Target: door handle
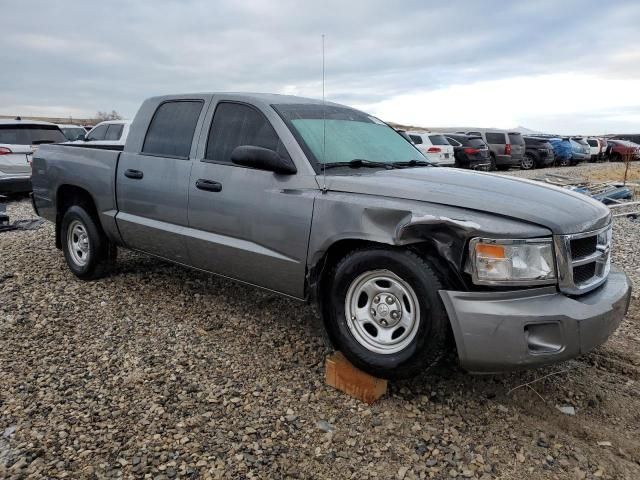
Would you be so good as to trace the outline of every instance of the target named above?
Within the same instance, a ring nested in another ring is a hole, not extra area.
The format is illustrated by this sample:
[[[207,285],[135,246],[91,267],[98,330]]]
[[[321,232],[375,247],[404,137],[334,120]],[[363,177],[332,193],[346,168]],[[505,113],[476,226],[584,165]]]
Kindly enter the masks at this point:
[[[125,176],[132,179],[142,179],[143,177],[143,172],[138,170],[128,169],[124,171]]]
[[[197,189],[213,192],[219,192],[223,189],[221,183],[215,181],[204,179],[198,179],[195,184]]]

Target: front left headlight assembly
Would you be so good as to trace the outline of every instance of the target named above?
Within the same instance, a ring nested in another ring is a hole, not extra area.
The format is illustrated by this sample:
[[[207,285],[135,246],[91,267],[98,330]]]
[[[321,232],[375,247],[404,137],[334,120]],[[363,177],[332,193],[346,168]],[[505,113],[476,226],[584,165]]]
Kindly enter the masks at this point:
[[[470,243],[469,262],[466,270],[471,274],[474,283],[480,285],[529,286],[535,285],[552,284],[556,282],[556,271],[553,244],[551,238],[532,239],[501,239],[473,238]]]

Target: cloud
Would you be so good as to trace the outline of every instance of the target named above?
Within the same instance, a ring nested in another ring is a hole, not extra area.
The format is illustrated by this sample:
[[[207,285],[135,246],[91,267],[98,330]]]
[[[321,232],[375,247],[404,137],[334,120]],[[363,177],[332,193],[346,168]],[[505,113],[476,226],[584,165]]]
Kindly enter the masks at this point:
[[[477,119],[477,110],[468,105],[453,104],[455,110],[389,108],[394,101],[398,106],[428,96],[433,105],[449,103],[432,96],[469,86],[477,93],[492,82],[560,75],[572,75],[619,80],[640,80],[640,28],[640,4],[632,1],[569,1],[504,2],[496,0],[443,2],[370,0],[305,2],[290,0],[268,1],[150,0],[101,2],[24,0],[3,7],[2,64],[0,71],[0,114],[36,114],[60,107],[60,117],[72,111],[90,115],[99,110],[117,110],[131,118],[144,98],[157,94],[196,91],[271,91],[319,97],[321,93],[321,33],[326,33],[327,95],[331,100],[354,105],[372,106],[376,111],[385,106],[393,119],[407,123],[425,110],[441,116],[437,125],[454,116],[458,125]],[[567,112],[561,103],[548,104],[544,111],[524,112],[516,101],[504,103],[494,121],[502,123],[524,119],[539,124]],[[552,81],[543,86],[554,96]],[[511,90],[516,97],[526,93]]]
[[[520,125],[525,125],[536,130],[565,133],[569,129],[573,129],[568,133],[582,133],[589,134],[606,133],[609,124],[632,126],[640,110],[640,92],[637,81],[633,79],[613,79],[584,74],[549,74],[543,75],[511,78],[448,86],[440,89],[403,95],[377,103],[359,106],[365,110],[370,111],[379,117],[402,123],[429,127],[468,126],[508,128]]]

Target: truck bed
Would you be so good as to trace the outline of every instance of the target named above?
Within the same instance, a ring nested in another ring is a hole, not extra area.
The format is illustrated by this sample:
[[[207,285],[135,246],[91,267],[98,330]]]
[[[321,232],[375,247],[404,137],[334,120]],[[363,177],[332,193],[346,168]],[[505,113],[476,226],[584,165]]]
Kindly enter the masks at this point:
[[[115,183],[117,167],[121,151],[74,144],[55,144],[51,145],[42,145],[34,156],[32,166],[33,172],[32,176],[34,203],[39,215],[55,223],[56,217],[56,197],[61,188],[67,188],[71,185],[75,188],[83,189],[90,193],[94,200],[101,223],[108,236],[117,235],[117,229],[115,223],[115,216],[117,209],[115,194]]]

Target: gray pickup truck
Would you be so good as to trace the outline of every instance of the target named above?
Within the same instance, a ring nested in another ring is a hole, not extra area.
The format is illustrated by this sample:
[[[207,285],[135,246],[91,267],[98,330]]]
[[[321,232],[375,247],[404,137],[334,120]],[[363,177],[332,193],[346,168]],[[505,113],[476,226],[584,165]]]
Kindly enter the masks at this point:
[[[56,245],[61,248],[71,271],[82,280],[94,279],[103,274],[121,246],[273,291],[303,301],[317,301],[328,339],[356,365],[377,376],[396,378],[416,375],[455,347],[461,366],[472,372],[494,372],[541,365],[574,357],[603,343],[621,322],[628,308],[631,287],[626,275],[610,266],[612,219],[609,209],[585,196],[539,183],[490,174],[430,166],[421,153],[398,133],[373,116],[337,104],[279,95],[214,93],[157,97],[146,100],[135,117],[123,151],[72,145],[43,145],[33,159],[33,200],[36,213],[56,224]]]

